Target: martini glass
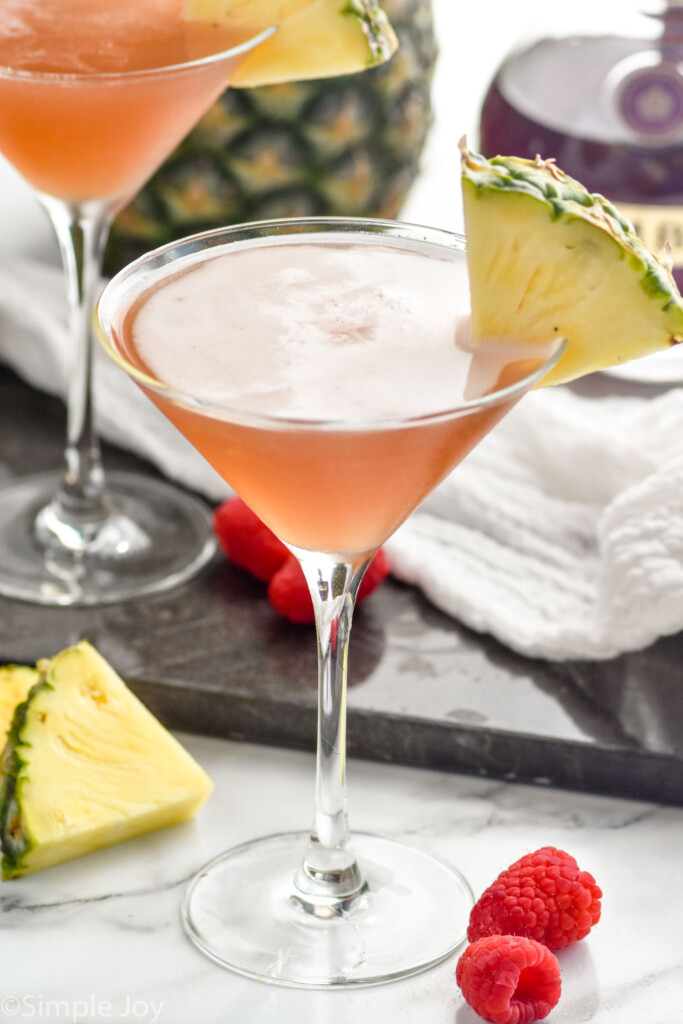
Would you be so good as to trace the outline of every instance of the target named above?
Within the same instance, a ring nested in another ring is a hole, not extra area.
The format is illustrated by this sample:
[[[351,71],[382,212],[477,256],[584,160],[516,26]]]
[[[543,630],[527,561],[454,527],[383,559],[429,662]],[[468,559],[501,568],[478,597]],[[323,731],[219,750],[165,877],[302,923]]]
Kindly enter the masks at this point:
[[[145,0],[86,0],[26,5],[29,19],[37,12],[30,43],[36,46],[36,57],[27,55],[28,41],[11,51],[12,39],[0,40],[0,74],[0,150],[37,193],[57,232],[66,278],[73,352],[69,380],[65,471],[23,477],[0,488],[0,594],[48,605],[93,605],[165,590],[195,574],[211,557],[215,549],[208,509],[193,497],[159,480],[128,473],[113,473],[105,480],[93,411],[91,315],[105,241],[111,221],[227,85],[244,54],[271,33],[240,43],[218,28],[213,39],[205,27],[171,23],[171,12],[183,6],[170,0],[167,19],[151,27],[144,19],[160,7]],[[114,34],[117,10],[123,19]],[[11,11],[17,21],[23,11]]]
[[[184,925],[192,940],[213,960],[244,975],[291,986],[324,987],[378,983],[414,973],[447,957],[463,940],[473,897],[468,883],[453,866],[430,852],[389,838],[349,832],[345,786],[346,682],[348,642],[355,597],[364,572],[381,543],[560,356],[493,346],[498,355],[457,353],[466,363],[444,369],[455,353],[454,328],[466,329],[469,303],[464,239],[453,234],[390,222],[325,218],[266,222],[202,234],[148,254],[112,279],[98,305],[98,324],[104,347],[297,556],[307,579],[315,610],[319,659],[317,763],[312,830],[259,838],[218,856],[192,881],[183,908]],[[441,355],[419,336],[436,322],[446,341]],[[320,294],[309,293],[307,281],[316,276],[326,279]],[[230,387],[245,369],[254,376],[248,385]],[[466,377],[478,397],[465,398],[460,377]],[[314,340],[299,347],[311,330]]]

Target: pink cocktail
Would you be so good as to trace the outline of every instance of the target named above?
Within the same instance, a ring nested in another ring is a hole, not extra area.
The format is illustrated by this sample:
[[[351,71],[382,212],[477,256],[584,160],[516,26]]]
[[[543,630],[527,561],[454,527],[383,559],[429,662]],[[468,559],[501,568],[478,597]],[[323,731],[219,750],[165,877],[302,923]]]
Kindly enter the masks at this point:
[[[324,219],[275,221],[200,235],[137,260],[110,283],[99,302],[98,317],[104,347],[297,556],[308,581],[316,613],[319,659],[319,706],[316,796],[312,831],[269,836],[220,855],[195,878],[185,903],[184,918],[189,935],[214,960],[247,975],[291,985],[320,986],[367,984],[414,973],[446,957],[463,940],[471,903],[470,887],[456,869],[425,851],[373,835],[350,835],[346,812],[345,717],[348,642],[355,594],[376,549],[559,357],[503,345],[468,346],[469,295],[464,240],[448,233],[387,222]]]

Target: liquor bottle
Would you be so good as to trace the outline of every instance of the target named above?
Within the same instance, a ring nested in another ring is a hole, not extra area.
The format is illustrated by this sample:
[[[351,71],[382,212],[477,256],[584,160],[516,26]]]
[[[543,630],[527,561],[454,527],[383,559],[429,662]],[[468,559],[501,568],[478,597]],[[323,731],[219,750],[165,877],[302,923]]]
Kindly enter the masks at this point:
[[[591,190],[607,196],[633,223],[648,247],[658,253],[668,241],[678,285],[683,287],[683,0],[621,0],[616,4],[597,0],[585,24],[546,31],[540,28],[513,49],[496,72],[486,95],[480,115],[480,148],[487,157],[499,153],[532,158],[555,158],[559,166]]]

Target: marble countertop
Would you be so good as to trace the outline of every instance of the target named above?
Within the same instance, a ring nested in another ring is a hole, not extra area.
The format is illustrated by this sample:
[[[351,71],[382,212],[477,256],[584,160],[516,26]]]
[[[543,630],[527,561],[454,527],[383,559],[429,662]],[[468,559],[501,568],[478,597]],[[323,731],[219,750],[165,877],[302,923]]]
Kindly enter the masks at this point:
[[[213,777],[217,788],[194,820],[0,887],[0,1020],[90,1024],[104,1020],[169,1024],[331,1024],[352,1020],[365,1024],[475,1024],[480,1020],[462,999],[454,979],[455,957],[409,980],[355,991],[299,991],[246,980],[206,960],[183,934],[178,908],[187,879],[206,861],[224,849],[258,835],[309,826],[315,760],[309,754],[184,735],[180,739]],[[351,827],[419,843],[460,866],[478,895],[503,867],[527,851],[549,844],[569,850],[604,888],[603,918],[588,939],[559,954],[564,992],[549,1024],[672,1024],[679,1020],[683,986],[680,855],[683,838],[683,810],[470,778],[447,773],[354,761],[348,766]]]

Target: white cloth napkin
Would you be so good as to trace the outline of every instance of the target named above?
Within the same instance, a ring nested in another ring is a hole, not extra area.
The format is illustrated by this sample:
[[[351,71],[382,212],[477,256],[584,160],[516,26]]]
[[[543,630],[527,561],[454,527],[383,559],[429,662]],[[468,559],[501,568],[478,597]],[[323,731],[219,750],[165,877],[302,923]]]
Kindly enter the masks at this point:
[[[647,646],[657,638],[683,629],[683,390],[673,390],[654,400],[627,398],[592,401],[561,387],[530,393],[430,497],[386,546],[397,577],[420,586],[435,604],[474,629],[491,633],[515,650],[528,655],[552,659],[601,659]]]
[[[432,495],[386,545],[395,576],[420,587],[437,606],[475,630],[489,632],[517,652],[546,659],[602,659],[647,646],[657,638],[683,630],[683,389],[675,389],[658,398],[616,398],[594,402],[559,387],[530,394]],[[63,395],[71,350],[66,333],[62,277],[58,270],[34,262],[0,265],[0,358],[36,387]],[[226,484],[97,347],[95,401],[100,435],[151,460],[168,476],[219,501],[229,493]]]

